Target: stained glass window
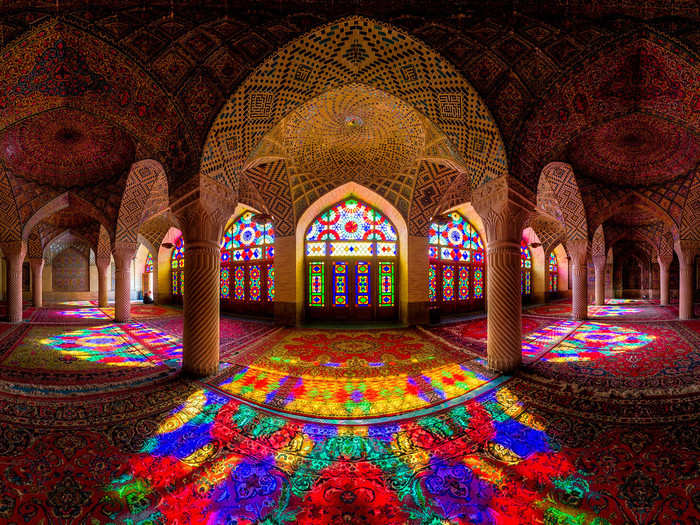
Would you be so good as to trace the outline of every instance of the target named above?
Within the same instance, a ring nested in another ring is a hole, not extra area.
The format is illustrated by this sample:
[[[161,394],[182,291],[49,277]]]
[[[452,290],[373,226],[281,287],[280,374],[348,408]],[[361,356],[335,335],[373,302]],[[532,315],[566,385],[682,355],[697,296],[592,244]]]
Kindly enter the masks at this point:
[[[437,265],[432,263],[429,267],[428,284],[428,294],[430,302],[436,302],[437,298]]]
[[[368,262],[358,261],[356,264],[356,306],[363,307],[367,307],[371,306],[371,294],[370,296],[371,286],[370,265]]]
[[[476,229],[463,216],[456,212],[447,213],[446,222],[433,222],[430,226],[428,234],[428,256],[431,261],[428,278],[428,293],[430,302],[440,304],[441,308],[450,312],[470,310],[481,305],[483,297],[483,286],[484,244]]]
[[[396,255],[397,232],[389,220],[376,210],[352,197],[344,200],[327,210],[314,221],[309,228],[306,235],[307,247],[306,254],[315,256],[327,254],[338,257],[364,257],[376,255]]]
[[[154,269],[154,265],[152,255],[149,253],[146,260],[145,265],[144,273],[152,273]]]
[[[381,307],[394,306],[395,302],[394,297],[394,262],[381,262],[379,265],[379,306]]]
[[[268,266],[267,287],[268,301],[274,301],[275,295],[275,270],[273,265]]]
[[[549,281],[549,292],[558,292],[558,264],[557,259],[554,253],[552,252],[549,257],[548,267]]]
[[[353,197],[348,197],[321,213],[310,225],[305,234],[305,251],[308,274],[308,303],[311,308],[307,312],[313,317],[338,314],[340,319],[351,319],[354,315],[361,319],[380,318],[389,319],[396,312],[390,308],[396,307],[397,268],[395,259],[398,255],[398,234],[392,223],[379,211]]]
[[[223,268],[223,266],[220,270],[220,293],[222,298],[229,298],[229,272],[228,268]]]
[[[528,247],[524,240],[521,243],[521,295],[531,295],[531,278],[532,260],[529,248]]]
[[[320,261],[318,262],[311,262],[309,265],[309,306],[316,307],[325,307],[325,263]]]
[[[275,298],[273,261],[274,255],[274,228],[272,223],[260,224],[254,220],[255,212],[245,211],[232,222],[225,232],[220,243],[222,273],[225,268],[230,282],[225,286],[222,278],[221,297],[232,309],[245,313],[249,310],[240,310],[254,304],[263,306]]]
[[[182,296],[184,293],[184,243],[182,237],[179,237],[175,243],[171,257],[171,288],[173,296]]]

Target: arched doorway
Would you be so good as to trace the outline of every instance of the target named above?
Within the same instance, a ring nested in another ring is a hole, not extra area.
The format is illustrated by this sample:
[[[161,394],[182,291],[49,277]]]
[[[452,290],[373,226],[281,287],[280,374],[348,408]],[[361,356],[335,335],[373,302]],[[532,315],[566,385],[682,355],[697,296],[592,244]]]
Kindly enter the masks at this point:
[[[529,248],[524,240],[521,243],[521,294],[524,302],[530,302],[532,291],[532,257]]]
[[[146,258],[144,266],[144,271],[142,277],[142,288],[144,296],[148,291],[153,299],[154,281],[154,264],[152,255],[149,253]]]
[[[255,214],[251,211],[245,211],[234,220],[224,233],[221,246],[220,291],[222,306],[225,310],[245,314],[271,314],[275,293],[274,254],[274,228],[270,222],[260,224],[255,219]]]
[[[554,252],[552,251],[549,256],[548,263],[548,272],[547,289],[548,293],[553,294],[557,293],[559,289],[559,270],[557,258]]]
[[[305,241],[306,297],[305,302],[307,319],[347,320],[351,321],[396,320],[398,316],[398,234],[393,224],[378,210],[351,196],[326,209],[314,219],[306,232]]]
[[[184,243],[181,235],[176,241],[171,256],[171,291],[174,302],[178,303],[182,303],[184,292],[184,265],[185,261],[184,256]]]
[[[484,308],[485,282],[484,249],[482,241],[476,229],[463,216],[456,212],[448,214],[449,220],[441,224],[434,222],[430,226],[428,243],[430,264],[428,278],[428,296],[432,307],[438,307],[442,313],[458,313]]]

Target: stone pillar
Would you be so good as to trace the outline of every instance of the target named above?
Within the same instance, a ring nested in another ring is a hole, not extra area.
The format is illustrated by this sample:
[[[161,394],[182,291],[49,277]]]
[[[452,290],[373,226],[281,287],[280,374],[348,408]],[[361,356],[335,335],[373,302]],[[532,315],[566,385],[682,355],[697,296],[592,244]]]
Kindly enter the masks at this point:
[[[659,273],[659,281],[660,305],[665,306],[669,304],[669,297],[670,267],[672,260],[672,254],[670,255],[662,256],[658,255]]]
[[[8,266],[7,277],[8,322],[13,323],[18,323],[22,321],[23,317],[22,276],[22,266],[26,252],[27,246],[25,241],[14,241],[4,243],[0,246],[6,258]]]
[[[481,217],[485,226],[487,241],[486,269],[487,279],[487,360],[489,368],[508,373],[518,368],[522,362],[521,317],[521,271],[520,244],[523,229],[528,213],[523,204],[518,202],[518,196],[511,194],[504,177],[485,184],[474,191],[474,205]]]
[[[679,320],[688,320],[694,318],[694,280],[693,282],[696,250],[694,243],[686,241],[679,241],[676,245],[676,250],[679,260],[680,271],[679,282]]]
[[[111,257],[105,255],[96,257],[96,265],[98,269],[98,307],[108,307],[109,276],[109,272],[111,261]]]
[[[113,252],[115,263],[115,322],[124,323],[130,321],[131,293],[131,269],[132,261],[136,252],[136,246],[130,244],[115,245]]]
[[[220,250],[219,245],[225,224],[233,208],[223,205],[210,195],[206,198],[200,194],[200,198],[177,212],[183,231],[185,257],[184,276],[184,298],[183,362],[182,371],[191,376],[202,377],[211,375],[218,371],[219,359],[220,285]]]
[[[34,307],[39,308],[43,307],[43,274],[44,262],[43,258],[30,258],[30,264],[32,275],[32,283],[33,303]]]
[[[572,293],[572,319],[579,320],[587,320],[588,286],[587,288],[588,270],[587,262],[588,250],[588,244],[587,240],[576,240],[567,242],[567,247],[571,257]]]
[[[595,272],[595,305],[605,305],[605,281],[606,261],[606,257],[603,255],[592,256]]]
[[[275,323],[282,326],[296,326],[301,319],[301,310],[298,306],[298,297],[304,297],[301,289],[303,278],[299,282],[296,255],[296,236],[275,236],[275,256],[274,260],[275,272],[275,298],[273,305]]]
[[[427,278],[429,269],[428,246],[428,238],[426,234],[419,236],[409,236],[405,260],[407,264],[401,264],[400,287],[401,294],[400,298],[401,306],[405,305],[405,311],[402,311],[402,319],[409,325],[420,325],[429,323],[429,308]]]

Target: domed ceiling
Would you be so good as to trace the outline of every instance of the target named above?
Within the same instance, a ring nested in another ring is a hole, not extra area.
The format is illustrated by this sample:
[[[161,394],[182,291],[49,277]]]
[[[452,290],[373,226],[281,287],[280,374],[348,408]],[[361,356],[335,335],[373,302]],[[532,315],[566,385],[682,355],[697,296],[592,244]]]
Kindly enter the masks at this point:
[[[353,180],[361,184],[366,184],[379,178],[390,177],[407,171],[423,151],[425,139],[425,132],[419,115],[405,103],[378,90],[364,86],[352,85],[332,90],[310,101],[287,117],[283,126],[284,147],[298,172],[311,173],[344,181]]]
[[[9,169],[25,178],[41,184],[64,188],[97,184],[127,171],[135,158],[135,146],[130,136],[124,131],[93,115],[72,109],[66,108],[41,113],[18,123],[0,136],[0,153]]]
[[[663,119],[644,114],[634,114],[609,121],[581,134],[568,145],[566,154],[575,171],[604,183],[610,183],[626,186],[639,186],[663,183],[686,173],[700,161],[700,141],[688,130]]]

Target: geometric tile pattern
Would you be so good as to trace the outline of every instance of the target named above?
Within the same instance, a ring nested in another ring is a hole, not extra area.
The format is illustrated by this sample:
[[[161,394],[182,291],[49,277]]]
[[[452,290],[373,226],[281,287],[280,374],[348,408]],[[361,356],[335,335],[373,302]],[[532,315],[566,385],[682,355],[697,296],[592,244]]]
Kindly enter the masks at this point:
[[[578,185],[571,166],[567,164],[557,162],[548,164],[542,171],[540,183],[546,195],[554,195],[563,219],[567,241],[582,240],[588,240],[588,234],[586,216]]]
[[[354,16],[320,27],[285,46],[256,69],[235,92],[214,122],[210,136],[217,136],[217,141],[210,140],[205,144],[200,172],[223,181],[229,187],[236,187],[238,178],[243,165],[264,134],[291,111],[330,88],[359,82],[374,87],[403,100],[410,106],[427,117],[446,134],[467,165],[474,186],[507,173],[505,151],[495,122],[477,93],[451,65],[420,42],[395,28],[362,17]],[[231,159],[224,158],[217,143],[225,144]],[[223,170],[224,161],[231,163],[231,168]]]

